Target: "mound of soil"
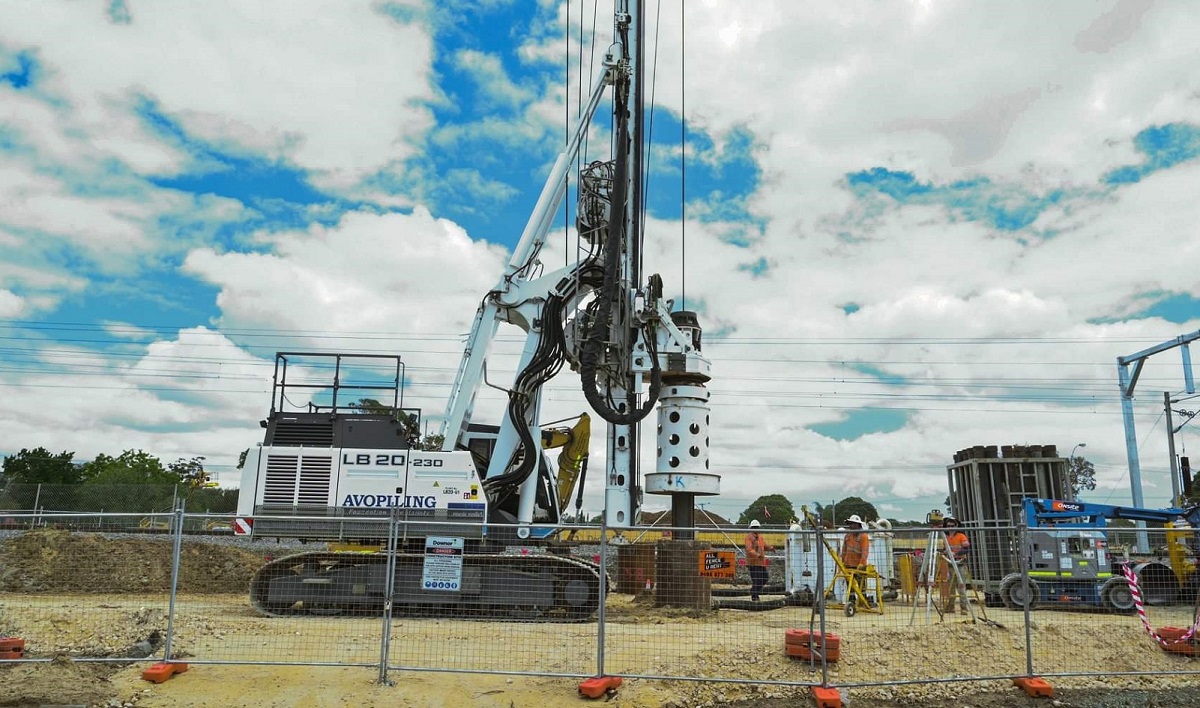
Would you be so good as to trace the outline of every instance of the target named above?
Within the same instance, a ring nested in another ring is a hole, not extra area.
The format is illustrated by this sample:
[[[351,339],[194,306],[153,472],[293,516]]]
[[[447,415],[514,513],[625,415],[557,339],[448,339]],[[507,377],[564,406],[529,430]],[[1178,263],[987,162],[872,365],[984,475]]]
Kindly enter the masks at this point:
[[[51,706],[56,705],[91,706],[104,705],[114,693],[108,679],[118,668],[108,665],[75,662],[66,658],[58,658],[51,662],[40,664],[19,664],[0,668],[0,706]]]
[[[27,532],[0,541],[0,592],[29,593],[97,593],[170,591],[173,545],[168,537],[112,538],[97,534],[45,529]],[[182,547],[180,568],[179,591],[191,593],[248,593],[250,579],[265,562],[262,555],[235,546],[202,542],[186,539]]]

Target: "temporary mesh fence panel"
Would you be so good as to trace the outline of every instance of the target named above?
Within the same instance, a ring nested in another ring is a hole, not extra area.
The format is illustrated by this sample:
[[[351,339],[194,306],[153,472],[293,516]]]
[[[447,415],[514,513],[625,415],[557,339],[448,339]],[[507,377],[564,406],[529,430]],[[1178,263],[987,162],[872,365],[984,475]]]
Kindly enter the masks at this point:
[[[171,650],[193,662],[271,663],[379,666],[381,599],[350,604],[349,600],[367,598],[363,574],[331,550],[329,542],[283,537],[236,537],[225,530],[233,526],[234,518],[184,515],[184,528],[218,528],[222,531],[182,535],[179,564],[180,568]],[[388,522],[384,519],[355,522],[366,537],[386,538]],[[380,554],[365,544],[343,557],[369,562]],[[331,523],[323,519],[311,519],[313,525]],[[254,519],[266,528],[269,517]],[[288,522],[304,522],[304,518],[288,517]]]
[[[901,531],[873,527],[863,535],[763,527],[760,540],[748,537],[749,529],[639,529],[621,534],[630,542],[617,548],[619,591],[609,598],[604,649],[607,671],[621,675],[772,683],[858,685],[1010,677],[1026,674],[1021,615],[987,606],[986,593],[971,577],[960,556],[951,564],[943,531],[929,527]],[[747,559],[747,550],[766,546],[766,579],[754,598],[755,561]]]
[[[1156,674],[1191,673],[1197,670],[1191,658],[1200,654],[1200,643],[1194,638],[1198,614],[1194,555],[1190,547],[1191,530],[1114,531],[1093,529],[1050,528],[1026,530],[1027,561],[1031,597],[1030,620],[1033,627],[1032,656],[1033,671],[1047,676],[1140,673]],[[1130,554],[1140,532],[1148,537],[1152,554],[1143,556]]]
[[[609,595],[603,632],[605,672],[628,676],[820,683],[820,666],[815,674],[786,658],[786,630],[808,625],[811,607],[786,606],[781,597],[784,591],[783,536],[777,533],[763,534],[768,563],[758,602],[751,600],[750,572],[741,549],[745,530],[681,529],[658,526],[623,530],[606,538],[606,555],[615,558],[616,591]]]
[[[589,676],[596,672],[597,633],[602,577],[598,540],[563,541],[571,532],[551,526],[533,527],[528,538],[520,538],[518,526],[487,525],[449,524],[422,523],[417,544],[400,544],[407,551],[396,556],[395,592],[390,624],[388,667],[396,669],[429,669],[573,676]],[[412,522],[401,522],[397,537],[404,540]],[[545,543],[555,538],[553,552]]]
[[[872,636],[878,652],[885,655],[888,671],[875,671],[877,677],[863,676],[859,681],[938,681],[1022,676],[1027,673],[1023,613],[1018,609],[1008,609],[999,601],[998,588],[1014,561],[1003,557],[1000,547],[1011,553],[1016,532],[1015,527],[992,524],[984,534],[970,528],[933,526],[901,529],[872,529],[871,534],[889,546],[890,554],[880,554],[872,559],[872,564],[892,563],[894,599],[888,609],[885,632]],[[899,622],[891,610],[898,610]]]
[[[61,656],[80,661],[123,662],[161,658],[168,625],[173,548],[170,537],[128,533],[99,533],[74,530],[91,524],[95,520],[73,515],[33,516],[6,513],[5,519],[14,522],[7,531],[0,532],[0,637],[20,638],[24,651],[0,653],[0,660],[46,661]],[[130,517],[109,516],[103,525],[116,528],[128,526]]]

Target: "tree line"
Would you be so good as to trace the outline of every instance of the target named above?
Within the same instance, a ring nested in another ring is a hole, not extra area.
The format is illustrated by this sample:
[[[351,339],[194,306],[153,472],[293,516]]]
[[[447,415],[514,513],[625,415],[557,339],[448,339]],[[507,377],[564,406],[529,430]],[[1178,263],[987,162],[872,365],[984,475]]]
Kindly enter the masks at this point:
[[[789,499],[779,494],[760,496],[742,512],[737,521],[737,525],[744,526],[754,519],[764,526],[788,527],[794,518],[803,521]],[[883,519],[874,505],[856,496],[850,496],[827,505],[814,502],[810,512],[827,528],[838,528],[852,514],[867,522]],[[1095,471],[1094,464],[1080,456],[1071,456],[1067,469],[1067,480],[1076,499],[1083,492],[1096,490]],[[929,522],[925,520],[902,521],[898,519],[887,519],[893,527],[924,526]],[[950,499],[948,495],[945,501],[946,513],[950,513]]]
[[[794,520],[803,521],[801,514],[785,496],[780,494],[763,495],[750,504],[740,515],[736,523],[740,526],[745,526],[756,519],[765,527],[787,528]],[[850,496],[826,505],[814,502],[808,512],[826,528],[836,528],[842,525],[846,518],[855,515],[867,522],[877,520],[881,518],[875,506],[859,497]],[[891,520],[893,524],[904,523]]]
[[[126,450],[115,456],[103,453],[88,461],[75,461],[75,452],[65,451],[55,454],[42,446],[6,456],[0,468],[0,508],[32,510],[36,507],[51,511],[91,511],[126,512],[170,511],[175,500],[181,496],[188,501],[188,510],[223,513],[236,511],[237,490],[216,489],[204,467],[204,457],[181,458],[165,464],[157,457],[137,448]]]

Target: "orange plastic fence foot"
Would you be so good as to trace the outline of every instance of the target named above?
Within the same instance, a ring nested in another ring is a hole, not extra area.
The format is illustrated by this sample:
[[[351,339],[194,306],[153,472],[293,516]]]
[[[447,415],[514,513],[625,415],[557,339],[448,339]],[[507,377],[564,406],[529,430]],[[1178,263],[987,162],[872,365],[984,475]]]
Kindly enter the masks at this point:
[[[1041,678],[1037,677],[1022,677],[1013,679],[1014,684],[1024,690],[1030,697],[1053,697],[1053,688],[1048,682]]]
[[[142,679],[156,683],[162,683],[170,679],[173,674],[186,672],[189,666],[185,663],[170,663],[158,662],[142,672]]]
[[[785,633],[785,652],[787,656],[807,660],[820,660],[821,652],[825,651],[825,661],[830,662],[837,662],[840,657],[840,637],[832,633],[811,632],[805,629],[787,629]]]
[[[23,658],[25,644],[24,640],[12,637],[0,637],[0,660],[17,660]]]
[[[1158,629],[1155,633],[1158,637],[1161,648],[1166,652],[1188,656],[1195,656],[1200,654],[1200,646],[1194,637],[1186,641],[1179,641],[1190,631],[1185,628],[1165,626]],[[0,650],[2,650],[2,644],[0,644]]]
[[[580,684],[578,690],[580,694],[588,698],[599,698],[614,693],[618,687],[622,684],[622,678],[615,676],[597,676],[585,680]]]
[[[812,696],[816,704],[817,708],[843,708],[843,703],[837,688],[821,687],[814,686],[810,688]]]

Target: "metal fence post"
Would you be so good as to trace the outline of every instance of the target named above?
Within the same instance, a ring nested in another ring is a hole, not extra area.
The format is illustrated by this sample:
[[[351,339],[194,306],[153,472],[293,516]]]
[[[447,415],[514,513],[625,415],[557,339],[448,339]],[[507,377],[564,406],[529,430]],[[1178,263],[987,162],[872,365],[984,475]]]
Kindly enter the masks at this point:
[[[39,520],[39,515],[38,513],[42,484],[38,483],[35,494],[35,498],[32,511],[35,513],[31,518],[30,525],[30,529],[36,528]]]
[[[164,646],[163,662],[170,661],[173,636],[173,629],[175,617],[175,608],[180,567],[184,509],[186,503],[180,500],[173,512],[174,529],[173,534],[172,573],[169,599],[168,622]]]
[[[608,579],[607,570],[607,527],[605,517],[602,513],[600,531],[600,547],[599,551],[600,565],[599,572],[600,576],[599,589],[598,623],[597,636],[597,676],[605,676],[605,632],[607,583]]]
[[[380,654],[379,683],[383,685],[393,685],[388,678],[388,658],[390,654],[390,638],[392,626],[392,608],[395,580],[397,547],[399,534],[397,530],[399,522],[397,509],[392,509],[388,528],[387,555],[388,561],[386,565],[385,594],[383,606],[382,627]]]
[[[820,655],[821,665],[821,687],[828,687],[827,636],[826,614],[827,604],[826,599],[827,595],[826,591],[824,573],[825,562],[824,553],[826,549],[823,536],[824,532],[818,523],[816,530],[816,542],[815,546],[817,563],[816,591],[813,601],[819,615],[819,626],[822,639]],[[812,639],[810,634],[809,647],[813,646]]]
[[[1031,619],[1031,609],[1036,598],[1033,598],[1031,585],[1028,581],[1029,573],[1028,541],[1027,537],[1028,529],[1024,523],[1018,528],[1018,552],[1021,576],[1020,581],[1023,587],[1027,600],[1024,607],[1024,616],[1026,647],[1026,674],[1030,677],[1034,676]]]

